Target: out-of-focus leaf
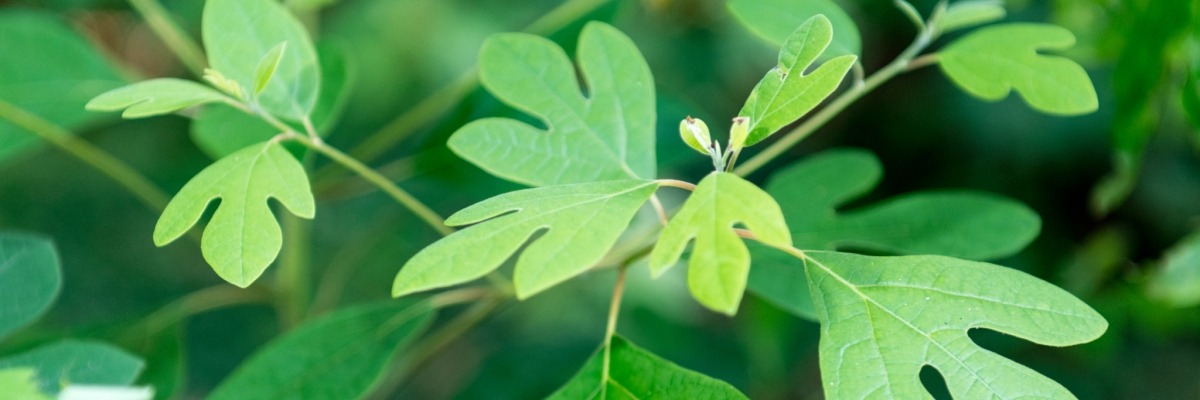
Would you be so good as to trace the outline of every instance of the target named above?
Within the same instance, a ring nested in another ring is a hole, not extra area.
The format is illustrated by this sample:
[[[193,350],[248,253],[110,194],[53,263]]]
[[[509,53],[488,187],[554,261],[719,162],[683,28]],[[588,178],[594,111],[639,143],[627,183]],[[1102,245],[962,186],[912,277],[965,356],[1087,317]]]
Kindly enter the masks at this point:
[[[214,159],[219,159],[248,146],[266,141],[279,133],[279,129],[256,117],[230,106],[222,105],[212,105],[201,112],[191,126],[191,137],[200,149]],[[340,47],[329,45],[318,45],[322,76],[322,88],[311,118],[320,136],[326,136],[339,119],[348,96],[346,84],[348,80],[346,60]]]
[[[6,8],[0,12],[0,98],[64,127],[76,128],[104,117],[84,110],[84,104],[97,95],[126,83],[108,62],[83,38],[55,16],[44,13]],[[0,118],[0,161],[4,161],[33,147],[38,143],[37,137]]]
[[[182,236],[195,224],[212,201],[220,199],[220,204],[204,232],[201,247],[205,259],[223,279],[240,287],[246,287],[255,281],[276,258],[282,245],[282,236],[279,225],[268,205],[268,200],[274,198],[299,217],[311,219],[315,213],[315,204],[306,173],[302,165],[277,142],[269,141],[239,151],[223,158],[202,171],[189,181],[169,203],[155,227],[154,240],[156,245],[163,246]]]
[[[757,237],[757,241],[774,246],[791,247],[792,240],[780,208],[771,196],[754,185],[733,174],[716,172],[702,180],[680,210],[671,219],[652,251],[649,260],[653,276],[660,276],[678,261],[688,243],[695,239],[688,266],[688,286],[694,297],[708,308],[730,315],[735,314],[742,298],[751,266],[751,258],[746,246],[734,230],[737,225],[744,226]]]
[[[651,179],[656,177],[655,150],[655,91],[650,69],[632,41],[617,29],[601,22],[591,22],[583,29],[578,46],[578,63],[588,89],[589,98],[581,93],[575,71],[564,51],[550,40],[530,34],[499,34],[488,39],[481,49],[479,59],[480,81],[491,93],[504,102],[541,120],[548,129],[543,130],[512,119],[491,118],[475,121],[459,129],[447,143],[457,154],[494,175],[520,183],[539,186],[623,179]]]
[[[107,344],[87,341],[63,340],[12,356],[0,359],[0,369],[22,367],[37,369],[37,381],[41,390],[47,393],[56,394],[64,387],[77,384],[90,385],[106,385],[125,386],[133,383],[144,366],[141,360],[125,351]]]
[[[954,398],[1005,398],[1075,399],[1073,395],[1059,384],[1026,367],[978,346],[968,335],[969,329],[982,328],[1001,332],[1044,345],[1067,346],[1090,342],[1103,334],[1108,325],[1105,319],[1083,302],[1063,290],[1024,273],[995,265],[937,256],[872,257],[843,253],[810,252],[805,266],[821,323],[820,361],[825,397],[834,400],[873,398],[933,399],[917,377],[923,366],[931,366],[940,373]]]
[[[590,399],[602,400],[609,399],[706,399],[710,400],[743,399],[748,398],[729,384],[681,367],[634,345],[620,337],[613,337],[611,345],[608,378],[604,381],[604,348],[598,350],[572,379],[548,398],[553,400]]]
[[[103,385],[70,385],[63,389],[56,400],[152,400],[156,394],[152,387],[134,387]]]
[[[433,319],[433,311],[427,302],[389,301],[381,303],[351,307],[311,321],[270,342],[239,367],[209,396],[211,400],[234,399],[241,400],[290,398],[307,399],[359,399],[371,391],[389,371],[387,367],[398,351],[410,343],[425,330]]]
[[[248,90],[256,87],[256,73],[261,60],[280,43],[287,42],[289,47],[279,60],[272,79],[257,98],[262,108],[277,116],[297,122],[311,113],[320,90],[320,72],[316,54],[306,29],[283,6],[273,0],[208,0],[203,15],[203,39],[211,67]]]
[[[1006,98],[1013,89],[1034,109],[1050,114],[1065,115],[1079,115],[1094,112],[1098,107],[1097,95],[1087,72],[1076,62],[1062,57],[1040,54],[1039,50],[1062,50],[1071,47],[1076,42],[1070,31],[1054,25],[1025,23],[1010,23],[983,28],[955,41],[939,52],[938,62],[945,74],[957,85],[970,94],[987,101],[996,101]]]
[[[455,233],[425,248],[408,261],[396,277],[393,288],[393,297],[470,281],[496,269],[536,233],[545,230],[544,234],[527,246],[517,261],[514,279],[517,297],[526,298],[587,270],[595,265],[614,244],[636,213],[655,191],[657,185],[654,181],[622,180],[543,187],[512,192],[489,199],[462,210],[447,219],[445,224],[453,226],[480,223]]]
[[[992,259],[1014,254],[1035,238],[1040,228],[1040,218],[1023,204],[1000,197],[981,193],[941,191],[909,193],[848,212],[838,212],[838,207],[866,194],[877,185],[882,174],[882,168],[877,158],[867,150],[837,149],[823,152],[779,172],[768,181],[767,190],[780,203],[796,248],[818,250],[833,250],[850,248],[901,254],[933,254],[972,259]],[[794,257],[757,245],[752,253],[757,260],[748,280],[750,290],[798,316],[815,319],[814,311],[800,263]]]
[[[1003,19],[1006,15],[1003,0],[966,0],[952,2],[947,8],[944,16],[940,19],[938,28],[944,32],[949,32],[981,25]]]
[[[785,126],[795,121],[816,107],[837,88],[858,57],[852,55],[842,56],[830,60],[810,72],[806,72],[831,42],[833,31],[829,19],[818,14],[804,22],[784,41],[779,56],[777,66],[770,70],[752,91],[739,115],[749,118],[749,132],[745,145],[750,146],[764,139]]]
[[[50,397],[45,394],[39,389],[36,378],[36,370],[29,368],[13,368],[0,370],[0,387],[3,391],[4,398],[11,400],[50,400]]]
[[[773,44],[780,45],[804,22],[817,15],[823,15],[829,19],[833,27],[833,43],[822,57],[827,58],[846,55],[859,55],[861,51],[861,39],[857,26],[847,13],[832,0],[730,0],[727,5],[733,16],[744,26],[752,32]]]
[[[59,293],[61,286],[60,266],[58,256],[53,244],[47,239],[30,235],[4,232],[0,234],[0,306],[0,339],[34,321],[48,310]]]
[[[207,86],[192,81],[170,78],[162,78],[141,82],[109,91],[97,96],[86,104],[85,109],[92,111],[111,111],[126,110],[121,114],[125,118],[139,118],[167,114],[197,105],[228,100],[227,96]]]
[[[1176,307],[1188,307],[1200,304],[1200,232],[1193,234],[1182,240],[1166,252],[1157,270],[1147,283],[1147,292],[1152,297]]]

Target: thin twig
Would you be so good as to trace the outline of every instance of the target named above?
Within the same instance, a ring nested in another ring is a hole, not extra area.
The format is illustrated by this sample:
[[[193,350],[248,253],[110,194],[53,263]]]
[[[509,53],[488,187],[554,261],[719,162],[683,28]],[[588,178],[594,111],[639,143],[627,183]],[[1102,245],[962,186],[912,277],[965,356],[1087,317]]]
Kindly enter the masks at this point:
[[[156,0],[127,0],[132,6],[146,21],[150,28],[176,56],[189,71],[197,77],[202,76],[206,65],[205,56],[199,45],[185,33],[174,21],[166,10]]]

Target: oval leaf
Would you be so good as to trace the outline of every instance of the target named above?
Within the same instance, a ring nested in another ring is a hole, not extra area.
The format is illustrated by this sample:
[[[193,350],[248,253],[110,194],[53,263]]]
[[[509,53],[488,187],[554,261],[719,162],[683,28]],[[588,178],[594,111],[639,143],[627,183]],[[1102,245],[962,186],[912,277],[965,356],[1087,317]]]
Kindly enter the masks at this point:
[[[408,261],[397,276],[393,288],[393,297],[467,282],[485,275],[498,267],[539,231],[546,230],[544,234],[527,246],[517,262],[514,279],[518,298],[526,298],[585,271],[595,265],[615,243],[636,213],[658,187],[654,181],[625,180],[545,187],[518,191],[497,196],[463,209],[446,220],[447,225],[461,225],[486,221],[457,232],[425,248]]]
[[[144,367],[142,360],[116,347],[103,343],[86,341],[64,340],[9,357],[0,359],[0,369],[20,367],[28,367],[37,369],[37,381],[41,390],[47,393],[56,394],[68,385],[93,385],[124,386],[132,384]]]
[[[233,399],[239,400],[295,398],[306,399],[358,399],[370,392],[388,371],[387,367],[400,349],[415,340],[432,323],[433,311],[426,302],[391,301],[347,308],[309,322],[268,343],[234,371],[208,398],[212,400]]]
[[[791,247],[791,237],[780,208],[770,196],[754,185],[733,174],[719,172],[711,174],[702,181],[663,231],[649,258],[650,267],[655,277],[660,276],[679,260],[688,242],[695,239],[688,266],[688,285],[693,295],[700,303],[713,310],[731,315],[736,313],[745,288],[751,260],[748,249],[734,230],[736,224],[744,225],[763,243],[774,246]]]
[[[126,118],[139,118],[167,114],[186,108],[202,104],[230,100],[227,96],[209,87],[192,81],[170,78],[162,78],[141,82],[106,92],[89,101],[85,106],[88,111],[116,111],[124,109],[122,116]]]
[[[53,303],[61,288],[61,280],[59,259],[53,244],[47,239],[30,235],[11,233],[0,233],[0,305],[0,339],[34,321],[46,312]]]
[[[447,143],[457,154],[494,175],[520,183],[539,186],[623,179],[651,179],[656,177],[655,150],[655,95],[653,78],[643,57],[629,38],[611,26],[591,21],[584,29],[579,39],[578,62],[591,97],[584,97],[580,90],[574,69],[564,51],[550,40],[528,34],[500,34],[487,39],[479,55],[480,80],[487,89],[500,100],[541,120],[549,128],[545,131],[511,119],[490,118],[473,122],[459,129]]]
[[[291,212],[301,217],[311,219],[315,213],[315,204],[304,167],[276,141],[268,141],[239,151],[216,162],[192,178],[169,203],[155,227],[154,240],[156,245],[163,246],[175,240],[196,224],[209,204],[219,198],[221,202],[203,234],[201,247],[205,259],[222,278],[240,287],[245,287],[254,282],[275,259],[282,245],[282,237],[279,225],[268,206],[268,199],[275,198]]]
[[[1066,115],[1079,115],[1094,112],[1098,107],[1097,94],[1087,73],[1079,64],[1063,57],[1039,54],[1039,50],[1063,50],[1071,47],[1075,42],[1074,34],[1064,28],[1047,24],[1014,23],[987,27],[974,32],[952,43],[939,53],[938,61],[944,73],[957,85],[972,95],[988,101],[997,101],[1006,98],[1013,89],[1033,108],[1049,114]]]
[[[677,399],[684,400],[697,399],[722,400],[747,399],[745,395],[729,384],[681,367],[634,345],[620,337],[612,337],[607,381],[603,381],[605,364],[603,348],[597,351],[574,377],[547,399],[556,400],[591,399],[597,400],[614,399]]]
[[[780,45],[791,35],[796,28],[814,16],[823,15],[831,21],[833,28],[833,42],[823,57],[827,58],[846,55],[859,55],[861,51],[861,38],[856,25],[847,13],[832,0],[729,0],[728,7],[735,19],[756,35],[775,45]]]

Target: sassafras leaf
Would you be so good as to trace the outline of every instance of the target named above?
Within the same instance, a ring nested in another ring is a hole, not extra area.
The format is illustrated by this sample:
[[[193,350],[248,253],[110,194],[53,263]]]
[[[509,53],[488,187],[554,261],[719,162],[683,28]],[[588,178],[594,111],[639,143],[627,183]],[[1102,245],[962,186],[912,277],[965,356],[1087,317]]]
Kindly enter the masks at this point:
[[[596,352],[573,378],[547,399],[556,400],[590,399],[595,400],[630,399],[672,399],[689,400],[693,399],[722,400],[747,399],[745,395],[729,384],[684,368],[636,346],[621,337],[612,337],[608,380],[603,382],[603,348]]]

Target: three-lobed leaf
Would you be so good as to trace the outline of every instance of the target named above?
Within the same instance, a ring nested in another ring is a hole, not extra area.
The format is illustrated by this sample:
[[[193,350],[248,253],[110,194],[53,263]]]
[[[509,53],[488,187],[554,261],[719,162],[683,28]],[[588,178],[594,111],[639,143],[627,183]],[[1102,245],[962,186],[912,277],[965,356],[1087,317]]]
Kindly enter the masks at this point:
[[[590,22],[582,30],[578,47],[578,63],[587,87],[588,97],[581,93],[574,68],[563,49],[547,39],[529,34],[501,34],[493,36],[484,43],[479,56],[480,81],[491,93],[506,104],[534,116],[547,126],[546,131],[512,119],[488,118],[469,123],[454,134],[447,145],[457,154],[492,174],[515,182],[538,186],[624,179],[652,179],[656,177],[655,152],[655,95],[653,79],[648,66],[632,41],[614,27],[598,22]]]
[[[17,368],[33,368],[37,370],[36,379],[39,389],[46,393],[56,394],[68,385],[90,385],[123,386],[132,384],[144,367],[144,362],[135,356],[109,344],[87,341],[63,340],[8,357],[0,358],[0,369]]]
[[[1048,24],[1010,23],[983,28],[955,41],[939,52],[938,62],[945,74],[956,84],[969,93],[984,100],[995,101],[1004,99],[1013,89],[1034,109],[1050,114],[1065,115],[1080,115],[1095,111],[1098,107],[1097,94],[1087,73],[1080,65],[1064,57],[1040,54],[1039,50],[1064,50],[1075,44],[1074,34],[1064,28]]]
[[[395,357],[397,352],[419,337],[432,322],[434,313],[428,302],[388,301],[343,309],[307,323],[268,343],[234,371],[212,394],[208,399],[271,399],[294,398],[347,399],[361,398],[372,390],[388,372],[387,367]]]
[[[900,254],[932,254],[979,260],[993,259],[1010,255],[1022,249],[1035,238],[1040,228],[1040,220],[1035,212],[1017,202],[990,194],[961,191],[931,191],[908,193],[849,211],[838,211],[839,207],[866,194],[878,184],[883,171],[879,161],[871,152],[855,149],[836,149],[823,152],[778,172],[768,181],[767,190],[780,203],[796,248],[815,250],[844,250],[851,249]],[[786,254],[756,245],[751,252],[758,260],[748,279],[750,290],[798,316],[816,320],[807,282],[798,261]]]
[[[254,282],[275,259],[282,245],[282,237],[279,225],[268,206],[268,199],[275,198],[295,215],[311,219],[315,213],[315,203],[303,166],[275,140],[245,148],[214,163],[192,178],[169,203],[155,227],[154,238],[156,245],[163,246],[183,235],[196,224],[211,201],[220,199],[220,204],[204,232],[201,247],[204,258],[223,279],[243,288]]]
[[[265,56],[269,55],[282,43],[287,42],[287,51],[281,51],[270,80],[256,98],[263,109],[281,118],[298,121],[310,114],[316,102],[320,87],[320,72],[315,50],[305,28],[280,3],[270,0],[207,0],[202,19],[202,36],[211,67],[226,77],[238,83],[246,91],[257,87],[259,67]]]
[[[514,281],[518,298],[526,298],[585,271],[595,265],[615,243],[636,213],[656,190],[657,184],[653,181],[621,180],[553,186],[522,190],[497,196],[463,209],[446,220],[447,226],[478,224],[454,233],[422,250],[407,262],[396,277],[393,288],[393,297],[462,283],[481,277],[497,268],[539,231],[546,232],[529,244],[517,260]]]
[[[968,335],[969,329],[990,329],[1044,345],[1065,346],[1086,343],[1099,337],[1108,328],[1105,319],[1085,304],[1062,289],[1024,273],[995,265],[936,256],[873,257],[841,253],[811,252],[804,263],[821,324],[820,365],[827,399],[855,399],[876,398],[933,399],[919,379],[920,370],[928,364],[940,373],[954,398],[1005,398],[1074,399],[1070,392],[1055,382],[1022,365],[1002,357],[975,344]]]
[[[104,118],[100,115],[84,110],[83,106],[93,97],[108,90],[124,85],[125,81],[111,64],[85,38],[56,16],[49,13],[6,7],[0,15],[0,99],[71,130]],[[0,163],[36,147],[40,141],[36,136],[5,120],[0,119]]]
[[[94,98],[86,104],[85,109],[92,111],[113,111],[126,110],[121,114],[125,118],[139,118],[172,113],[190,107],[208,103],[228,101],[229,97],[210,87],[191,81],[172,78],[161,78],[140,82],[106,92]]]
[[[733,174],[716,172],[702,180],[680,210],[670,220],[650,254],[650,269],[657,278],[679,260],[688,242],[695,238],[688,266],[688,285],[692,294],[700,303],[713,310],[731,315],[735,314],[745,289],[751,261],[749,251],[734,229],[738,226],[744,226],[761,242],[772,246],[791,247],[791,237],[779,206],[769,195],[751,183]]]
[[[59,293],[61,286],[59,259],[53,244],[47,239],[30,235],[4,232],[0,234],[0,305],[0,339],[34,321],[48,310]]]
[[[603,380],[605,364],[603,348],[597,351],[574,377],[547,399],[556,400],[586,399],[591,400],[631,399],[678,399],[682,400],[701,399],[720,400],[747,399],[745,395],[729,384],[681,367],[634,345],[621,337],[615,336],[611,339],[607,381]]]
[[[793,31],[784,42],[780,51],[777,66],[770,70],[751,92],[739,115],[749,118],[749,132],[744,145],[752,145],[762,140],[811,111],[835,90],[858,58],[852,55],[839,56],[828,61],[810,72],[805,73],[830,44],[833,38],[833,27],[829,19],[820,14],[807,20]]]
[[[828,50],[822,57],[827,58],[846,55],[858,55],[861,51],[861,39],[857,26],[847,13],[832,0],[730,0],[727,5],[732,15],[744,26],[758,36],[775,45],[783,44],[796,28],[814,16],[823,15],[831,21],[833,29],[833,41]]]

